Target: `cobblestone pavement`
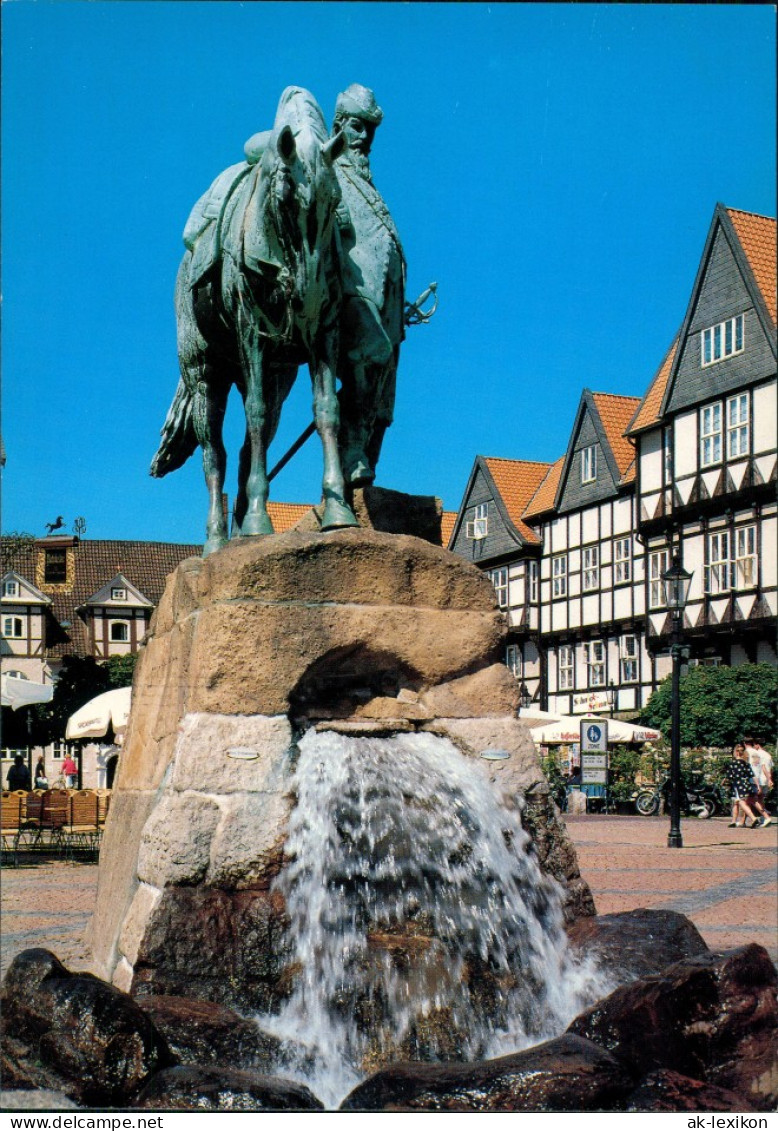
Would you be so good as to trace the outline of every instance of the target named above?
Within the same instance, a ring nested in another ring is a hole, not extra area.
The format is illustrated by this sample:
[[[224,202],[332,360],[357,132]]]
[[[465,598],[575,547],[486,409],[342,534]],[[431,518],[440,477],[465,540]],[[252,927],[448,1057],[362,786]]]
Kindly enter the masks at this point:
[[[778,825],[756,830],[727,828],[728,818],[682,820],[683,849],[666,848],[669,820],[665,817],[650,818],[592,815],[566,817],[567,828],[578,852],[581,871],[592,890],[599,915],[644,907],[676,910],[690,917],[711,949],[726,949],[752,942],[761,943],[778,962]],[[2,974],[14,955],[27,947],[42,946],[52,950],[69,969],[88,969],[89,959],[85,935],[95,901],[97,885],[97,865],[33,859],[16,867],[3,868],[0,894]]]
[[[669,817],[603,816],[591,814],[564,818],[577,850],[581,872],[593,892],[598,915],[642,908],[677,910],[691,918],[711,950],[727,949],[753,942],[763,945],[778,963],[778,824],[756,829],[728,829],[729,818],[719,817],[709,820],[685,819],[680,822],[684,848],[667,848]]]

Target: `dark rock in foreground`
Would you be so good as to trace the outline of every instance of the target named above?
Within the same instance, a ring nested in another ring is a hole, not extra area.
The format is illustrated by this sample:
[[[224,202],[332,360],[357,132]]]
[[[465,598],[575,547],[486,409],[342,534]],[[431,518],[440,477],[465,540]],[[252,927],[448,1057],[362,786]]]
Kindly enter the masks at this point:
[[[37,1050],[36,1059],[53,1072],[52,1083],[59,1077],[67,1082],[66,1094],[84,1105],[119,1105],[128,1101],[157,1070],[174,1062],[166,1043],[147,1016],[128,995],[89,974],[70,973],[49,950],[32,948],[16,956],[8,969],[3,987],[3,1019],[6,1032],[15,1039],[25,1041]],[[41,1083],[38,1073],[22,1068],[23,1058],[15,1059],[14,1076],[18,1084]]]
[[[146,1086],[132,1106],[143,1109],[182,1111],[268,1112],[324,1110],[323,1106],[306,1087],[292,1082],[247,1071],[201,1066],[180,1066],[161,1071]]]
[[[623,1102],[636,1083],[633,1074],[607,1052],[589,1041],[568,1034],[515,1054],[473,1064],[401,1064],[380,1071],[353,1090],[341,1105],[341,1111],[546,1112],[624,1110]]]
[[[693,956],[708,953],[709,949],[694,924],[685,916],[677,912],[666,910],[637,909],[628,912],[578,919],[569,926],[567,932],[571,944],[576,951],[595,956],[613,977],[613,984],[620,984],[657,973],[674,963]]]
[[[227,1007],[211,1001],[175,996],[148,996],[135,999],[143,1011],[148,1014],[156,1028],[164,1037],[171,1052],[182,1063],[205,1065],[229,1065],[235,1068],[268,1071],[279,1059],[281,1040],[261,1031],[253,1021],[247,1020]]]
[[[567,1030],[596,1042],[640,1077],[662,1067],[737,1093],[761,1111],[774,1111],[778,1100],[778,1005],[776,998],[777,973],[765,949],[752,944],[732,951],[695,956],[672,965],[663,972],[621,987],[577,1018]]]
[[[758,1110],[740,1095],[716,1085],[689,1078],[667,1068],[649,1074],[629,1098],[626,1110],[630,1112],[752,1112]]]

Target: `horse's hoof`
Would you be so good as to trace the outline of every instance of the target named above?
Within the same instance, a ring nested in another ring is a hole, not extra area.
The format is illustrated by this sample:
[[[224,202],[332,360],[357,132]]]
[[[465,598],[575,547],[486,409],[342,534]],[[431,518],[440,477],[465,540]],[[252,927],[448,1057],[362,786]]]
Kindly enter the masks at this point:
[[[269,535],[274,533],[274,529],[270,518],[266,512],[246,514],[240,527],[234,534],[235,537],[249,537],[254,536]]]
[[[357,487],[370,485],[374,481],[375,475],[374,471],[366,460],[360,459],[350,468],[345,477],[348,483],[352,487]]]
[[[321,530],[325,531],[347,527],[358,527],[359,523],[351,508],[344,503],[329,498],[325,503],[321,524]]]
[[[228,545],[228,539],[224,536],[211,536],[205,543],[203,550],[203,558],[207,557],[212,554],[222,549]]]

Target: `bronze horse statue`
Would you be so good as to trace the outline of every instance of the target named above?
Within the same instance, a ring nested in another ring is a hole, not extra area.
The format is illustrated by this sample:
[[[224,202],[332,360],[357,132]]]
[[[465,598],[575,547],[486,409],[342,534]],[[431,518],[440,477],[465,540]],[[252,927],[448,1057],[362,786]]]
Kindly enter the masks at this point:
[[[175,282],[180,378],[178,388],[162,430],[162,441],[152,463],[151,474],[158,478],[181,466],[200,444],[209,499],[204,556],[227,545],[228,531],[221,500],[227,462],[222,433],[229,390],[235,385],[244,399],[247,435],[240,454],[233,537],[274,533],[266,507],[268,495],[267,450],[277,430],[281,409],[302,363],[309,365],[314,394],[314,421],[323,446],[323,530],[359,525],[344,495],[344,480],[338,447],[339,409],[336,385],[341,290],[335,215],[341,194],[332,164],[345,145],[341,133],[329,139],[321,110],[310,92],[291,86],[281,95],[275,123],[255,164],[246,162],[225,171],[196,205],[184,234],[187,247]]]

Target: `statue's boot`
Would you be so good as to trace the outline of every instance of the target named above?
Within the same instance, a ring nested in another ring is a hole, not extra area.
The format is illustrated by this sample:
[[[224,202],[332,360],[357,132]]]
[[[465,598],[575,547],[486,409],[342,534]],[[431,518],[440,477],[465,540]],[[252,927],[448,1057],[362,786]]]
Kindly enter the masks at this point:
[[[228,539],[224,536],[219,535],[209,537],[206,541],[203,550],[203,558],[222,549],[228,545]]]

